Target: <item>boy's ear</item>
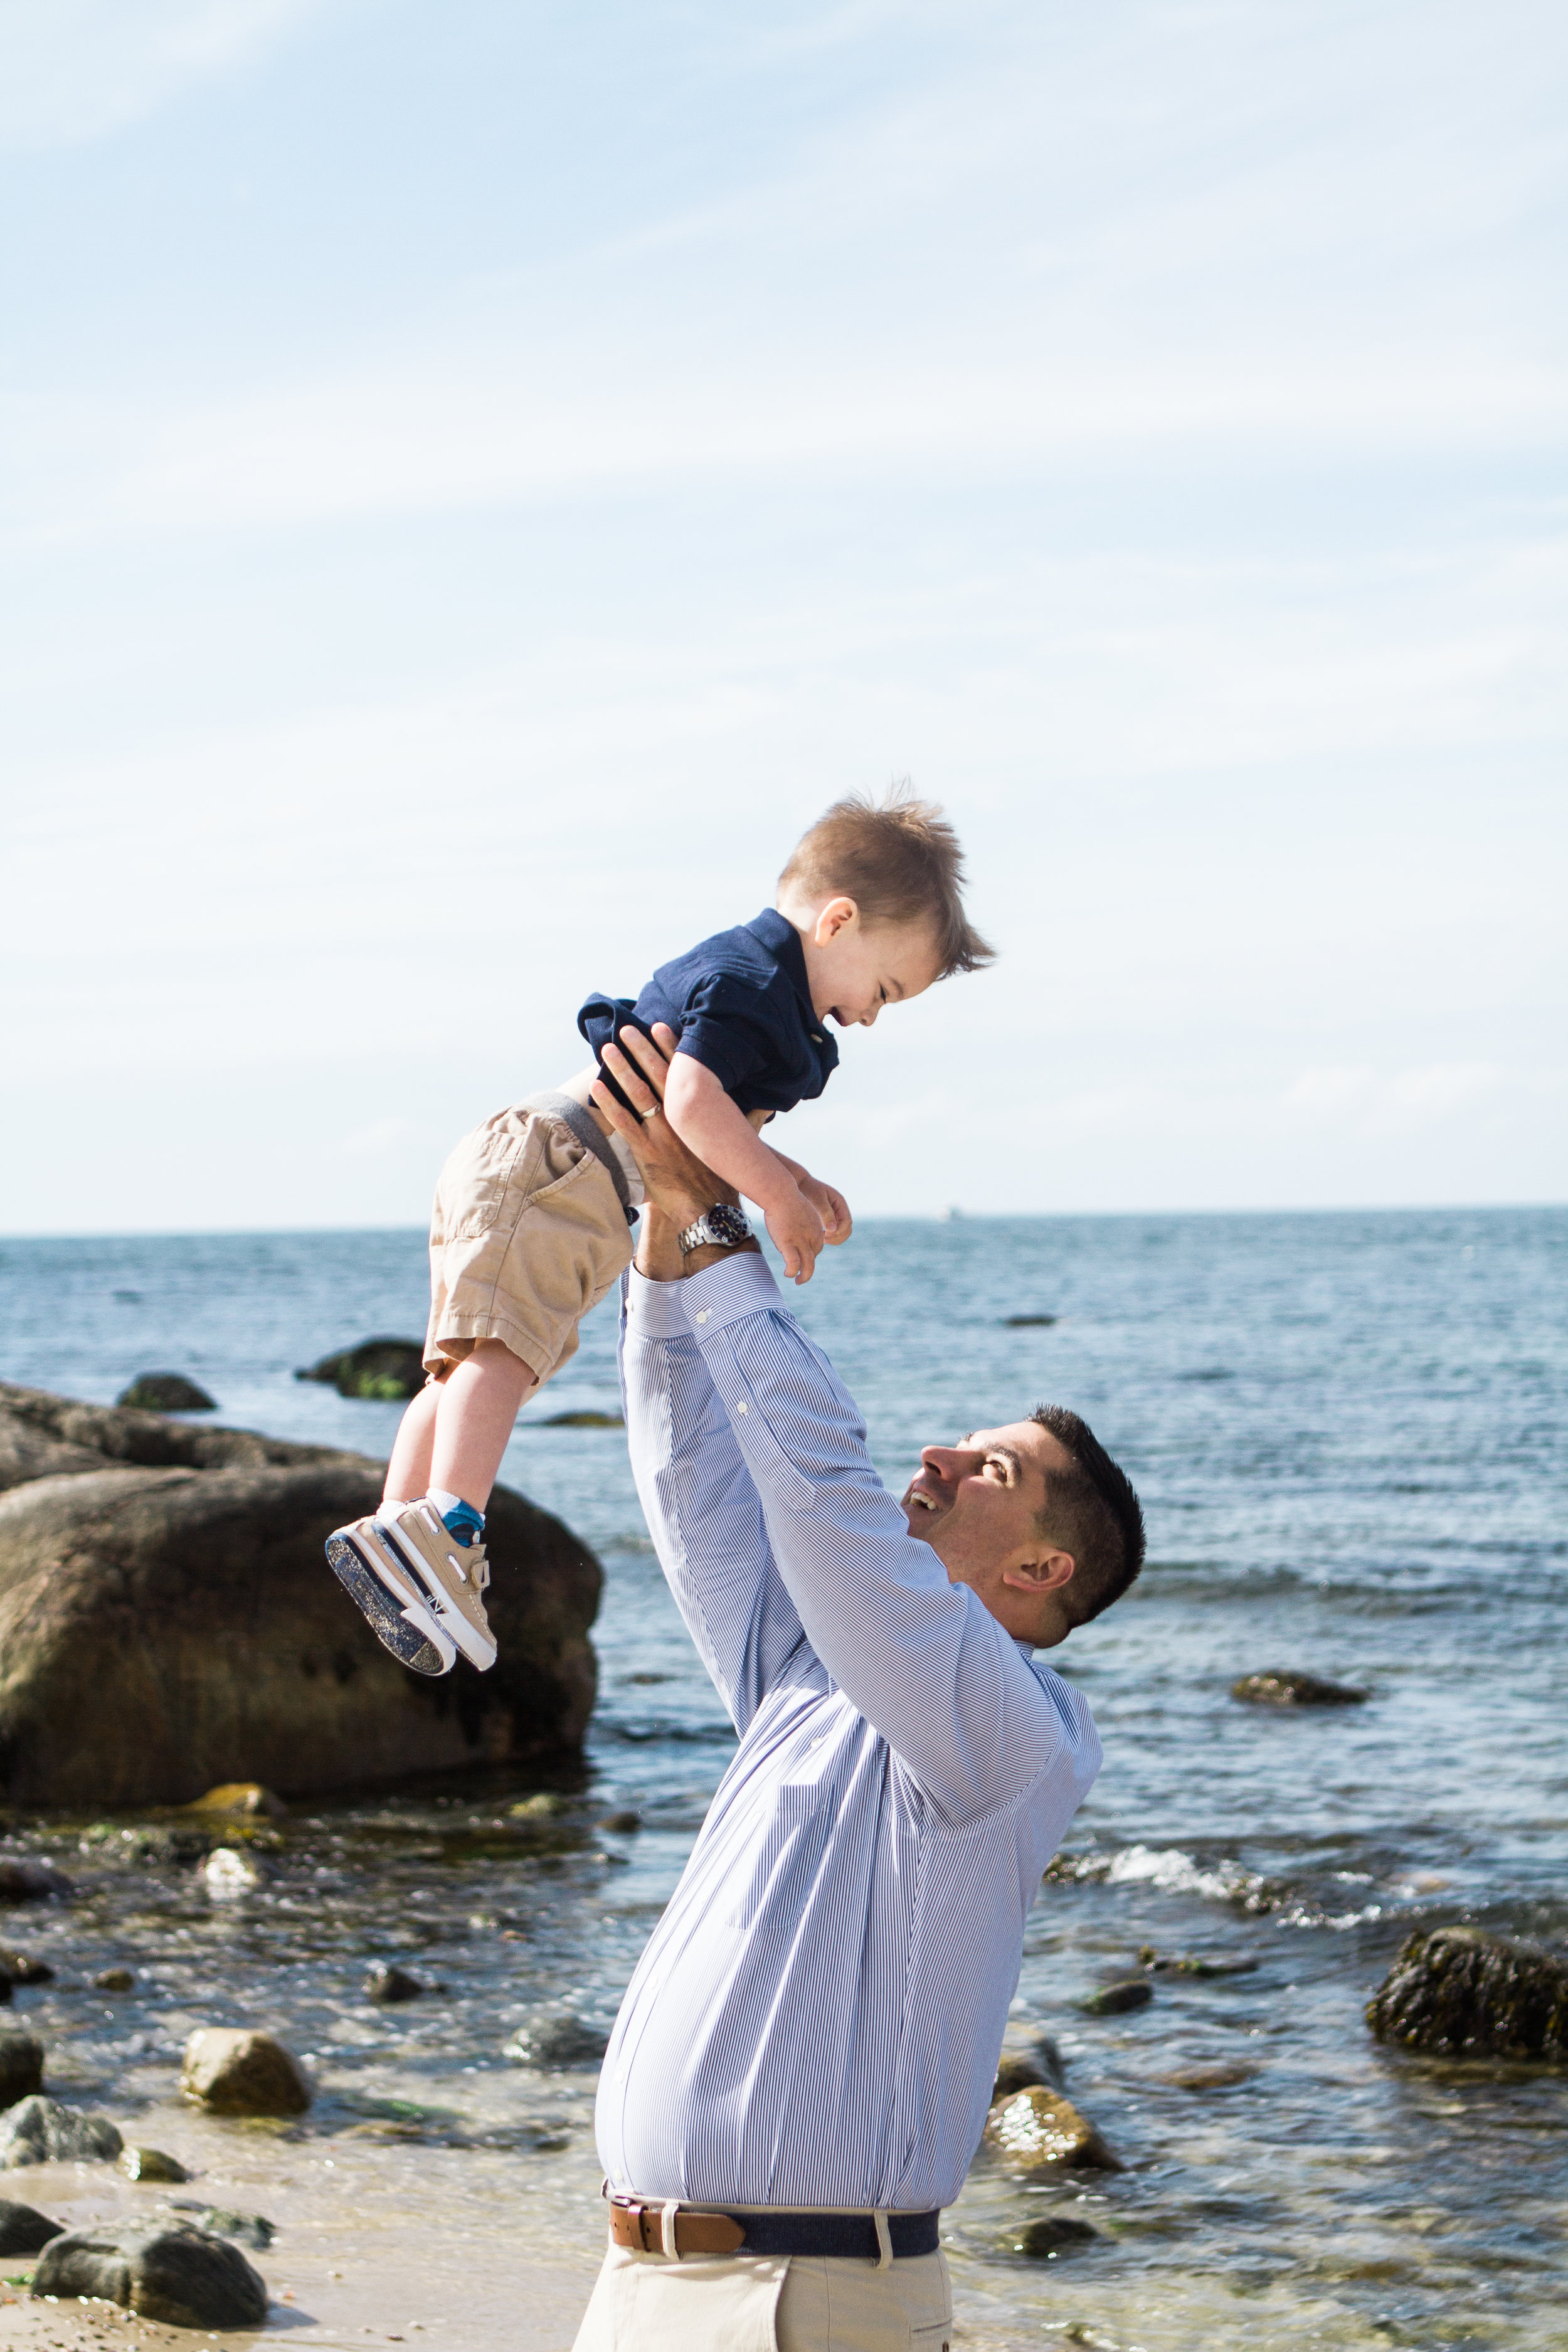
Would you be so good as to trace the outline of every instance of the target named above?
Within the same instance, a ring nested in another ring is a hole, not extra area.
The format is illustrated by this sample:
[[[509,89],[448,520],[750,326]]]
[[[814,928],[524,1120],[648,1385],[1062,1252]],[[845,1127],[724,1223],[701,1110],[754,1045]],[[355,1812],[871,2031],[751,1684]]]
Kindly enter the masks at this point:
[[[814,931],[815,944],[823,948],[841,932],[858,923],[859,911],[856,900],[845,895],[840,895],[827,901],[818,912]]]

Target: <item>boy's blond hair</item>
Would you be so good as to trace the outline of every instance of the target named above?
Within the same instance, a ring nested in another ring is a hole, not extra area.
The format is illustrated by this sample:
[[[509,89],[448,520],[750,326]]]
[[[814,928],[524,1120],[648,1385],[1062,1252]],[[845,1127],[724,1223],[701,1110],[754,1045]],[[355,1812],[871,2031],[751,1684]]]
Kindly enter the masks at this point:
[[[960,845],[940,805],[914,798],[900,785],[879,800],[854,793],[836,803],[797,844],[779,878],[779,891],[790,887],[812,894],[840,893],[854,899],[866,924],[930,921],[939,957],[939,980],[991,962],[995,951],[969,924],[962,899],[963,860]]]

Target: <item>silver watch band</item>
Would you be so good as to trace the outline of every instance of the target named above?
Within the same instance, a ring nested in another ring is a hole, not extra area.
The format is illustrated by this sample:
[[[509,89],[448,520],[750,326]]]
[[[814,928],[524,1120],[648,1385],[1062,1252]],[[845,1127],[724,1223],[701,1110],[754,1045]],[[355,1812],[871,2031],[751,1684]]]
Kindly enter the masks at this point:
[[[678,1234],[678,1243],[683,1257],[700,1247],[710,1245],[736,1247],[752,1238],[752,1230],[742,1212],[728,1203],[718,1203]]]

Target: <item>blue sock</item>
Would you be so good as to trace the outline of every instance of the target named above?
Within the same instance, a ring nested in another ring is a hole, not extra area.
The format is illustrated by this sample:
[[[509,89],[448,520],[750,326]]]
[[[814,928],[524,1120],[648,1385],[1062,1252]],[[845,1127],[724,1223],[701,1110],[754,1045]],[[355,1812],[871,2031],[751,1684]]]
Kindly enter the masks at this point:
[[[431,1488],[426,1497],[436,1508],[448,1532],[461,1547],[469,1548],[482,1536],[485,1525],[485,1514],[450,1491]]]

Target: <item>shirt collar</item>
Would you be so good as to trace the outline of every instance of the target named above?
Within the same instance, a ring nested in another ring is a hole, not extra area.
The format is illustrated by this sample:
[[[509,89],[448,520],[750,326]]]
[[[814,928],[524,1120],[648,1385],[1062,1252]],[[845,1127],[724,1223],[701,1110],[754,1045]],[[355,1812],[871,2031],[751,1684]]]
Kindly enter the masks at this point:
[[[815,1031],[820,1026],[811,998],[803,948],[796,927],[775,909],[767,908],[743,927],[773,954],[794,986],[810,1027]]]

